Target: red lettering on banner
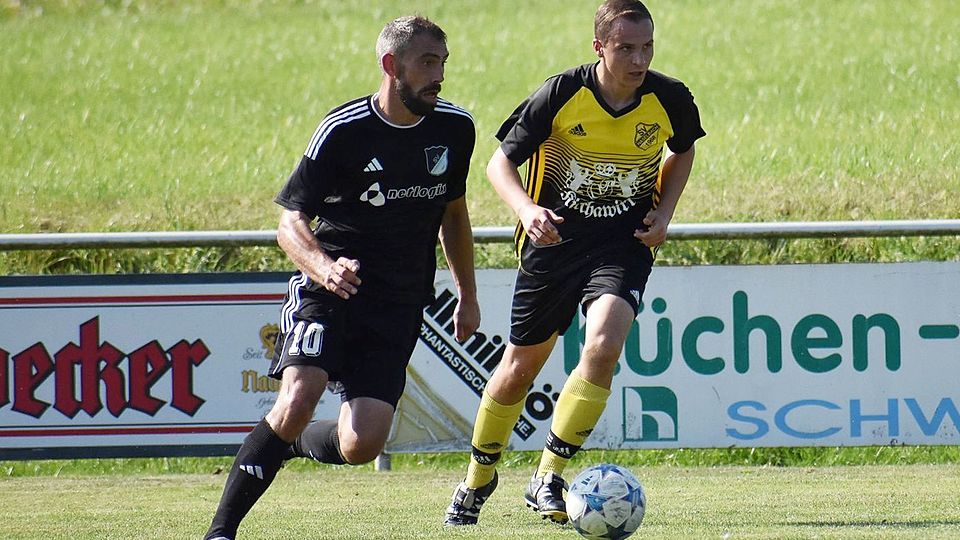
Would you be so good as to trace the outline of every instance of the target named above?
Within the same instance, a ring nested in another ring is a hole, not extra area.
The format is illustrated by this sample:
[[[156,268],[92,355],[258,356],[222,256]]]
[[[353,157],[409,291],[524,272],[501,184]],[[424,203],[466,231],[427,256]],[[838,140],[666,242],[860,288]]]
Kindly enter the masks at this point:
[[[205,401],[192,393],[193,384],[192,367],[200,365],[210,353],[204,342],[198,340],[189,345],[185,340],[181,340],[167,351],[172,359],[173,382],[172,395],[173,396],[171,405],[192,417]]]
[[[129,356],[130,388],[129,407],[153,416],[166,402],[154,397],[150,393],[153,386],[167,371],[170,367],[166,354],[158,342],[155,340],[132,352]]]
[[[153,396],[152,389],[168,371],[172,372],[171,406],[192,417],[206,401],[193,393],[193,369],[205,361],[211,352],[201,339],[190,343],[182,339],[165,352],[156,339],[128,354],[108,342],[100,340],[99,317],[95,317],[79,325],[79,344],[71,342],[60,349],[52,358],[43,343],[38,343],[12,356],[13,410],[39,419],[52,404],[36,396],[40,386],[53,374],[54,409],[71,419],[82,411],[93,418],[105,407],[112,416],[119,417],[128,407],[153,416],[167,403]],[[6,350],[0,348],[0,408],[11,402],[9,391],[11,356]],[[79,379],[79,398],[76,393]]]
[[[0,407],[6,406],[9,402],[8,379],[8,363],[9,353],[0,347]]]
[[[69,343],[55,354],[56,371],[55,386],[55,409],[72,419],[81,409],[92,417],[98,413],[103,407],[100,396],[100,380],[106,384],[108,410],[117,417],[126,407],[125,386],[125,378],[118,366],[125,356],[123,352],[108,343],[101,344],[99,333],[99,317],[95,317],[80,325],[80,344]],[[80,399],[76,399],[76,389],[75,378],[77,365],[80,369]]]
[[[12,409],[18,412],[39,418],[51,404],[35,398],[34,393],[37,388],[48,376],[54,372],[54,364],[44,346],[40,343],[36,343],[13,357],[14,373],[14,401]]]

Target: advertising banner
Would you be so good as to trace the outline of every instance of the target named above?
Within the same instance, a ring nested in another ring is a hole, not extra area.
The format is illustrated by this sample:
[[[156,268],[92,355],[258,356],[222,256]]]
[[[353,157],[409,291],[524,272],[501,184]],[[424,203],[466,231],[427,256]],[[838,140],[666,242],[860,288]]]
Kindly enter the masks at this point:
[[[960,443],[960,262],[887,264],[661,267],[655,268],[621,358],[605,412],[585,448],[751,447],[758,446],[935,445]],[[0,277],[0,458],[232,454],[250,428],[272,407],[279,384],[267,375],[288,273],[121,276]],[[508,337],[514,270],[480,270],[478,277],[483,320],[479,332],[460,345],[453,337],[451,319],[456,300],[449,273],[438,273],[435,301],[427,307],[387,450],[391,452],[467,450],[480,394],[502,356]],[[558,395],[579,357],[585,319],[578,313],[530,390],[510,445],[512,449],[541,449]],[[339,396],[325,392],[315,417],[336,417]]]

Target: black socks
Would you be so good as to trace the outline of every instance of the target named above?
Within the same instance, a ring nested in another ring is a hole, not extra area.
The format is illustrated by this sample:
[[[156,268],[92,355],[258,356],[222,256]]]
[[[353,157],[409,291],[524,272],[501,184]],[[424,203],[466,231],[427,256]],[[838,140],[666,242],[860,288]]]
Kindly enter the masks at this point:
[[[281,466],[284,455],[291,444],[281,440],[265,420],[261,420],[246,437],[236,457],[226,482],[220,502],[210,528],[204,538],[210,539],[221,537],[233,540],[241,521],[273,481]]]
[[[290,447],[287,457],[307,457],[322,463],[335,464],[339,465],[348,463],[341,454],[336,420],[322,420],[313,423],[307,427]]]

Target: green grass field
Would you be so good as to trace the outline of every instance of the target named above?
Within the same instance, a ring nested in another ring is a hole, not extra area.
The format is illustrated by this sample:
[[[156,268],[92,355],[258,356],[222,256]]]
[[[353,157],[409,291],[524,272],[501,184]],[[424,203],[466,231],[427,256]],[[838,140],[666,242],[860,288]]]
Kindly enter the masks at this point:
[[[476,225],[512,225],[513,219],[487,184],[482,171],[495,146],[492,134],[505,116],[548,75],[593,59],[590,41],[596,0],[518,2],[478,0],[393,0],[359,4],[335,1],[181,2],[19,1],[0,3],[0,173],[0,232],[274,229],[279,211],[271,201],[326,110],[350,98],[375,91],[379,79],[372,46],[386,19],[419,10],[447,29],[451,53],[443,96],[473,111],[479,136],[469,183],[470,208]],[[765,3],[650,0],[657,27],[655,68],[684,80],[694,92],[708,136],[699,143],[696,167],[675,222],[958,218],[955,194],[960,190],[960,140],[954,135],[960,119],[960,38],[948,22],[960,18],[960,4],[949,0],[851,2],[771,0]],[[662,264],[956,259],[960,244],[956,238],[734,242],[673,242],[660,251]],[[261,270],[289,268],[276,249],[0,253],[0,271],[23,273]],[[480,250],[480,263],[489,266],[513,266],[508,248],[496,246]]]
[[[418,10],[447,29],[451,54],[443,96],[473,111],[479,136],[467,193],[475,225],[513,225],[481,172],[495,145],[492,134],[505,116],[545,78],[572,65],[592,61],[590,42],[596,0],[394,0],[359,3],[342,1],[0,0],[0,233],[272,229],[280,212],[271,201],[325,112],[347,99],[375,91],[379,78],[372,47],[385,21]],[[677,223],[959,218],[960,181],[960,36],[955,29],[960,3],[950,0],[846,2],[648,0],[657,24],[655,68],[684,80],[695,94],[708,136],[698,144],[697,164],[676,216]],[[960,538],[960,448],[884,449],[686,450],[580,454],[574,468],[605,459],[633,466],[649,491],[649,514],[638,538]],[[518,500],[535,455],[522,454],[506,460],[503,483],[476,530],[443,530],[438,522],[465,460],[463,455],[395,456],[393,473],[295,464],[284,471],[241,529],[248,539],[578,538],[573,531],[542,523]],[[229,458],[208,459],[0,462],[0,539],[199,539],[216,506]],[[658,264],[791,263],[795,262],[957,260],[960,249],[957,237],[667,243]],[[190,249],[157,250],[57,250],[0,253],[0,273],[111,273],[287,270],[291,266],[276,248]],[[481,266],[513,266],[507,245],[477,246]]]
[[[821,466],[817,467],[636,465],[633,469],[644,483],[648,498],[648,513],[636,538],[831,538],[956,538],[960,533],[960,464],[929,464]],[[451,491],[458,479],[465,456],[445,456],[442,465],[396,456],[396,470],[378,473],[369,466],[355,468],[316,466],[302,461],[284,470],[241,527],[242,538],[251,540],[285,538],[336,539],[511,539],[580,538],[571,528],[545,523],[522,505],[522,492],[530,470],[529,456],[503,468],[501,485],[485,507],[480,527],[448,530],[439,524]],[[70,463],[60,464],[60,473],[0,478],[0,503],[6,516],[0,523],[0,537],[11,540],[44,538],[79,540],[200,538],[210,520],[221,492],[228,460],[210,460],[188,460],[191,471],[174,474],[156,470],[135,475],[123,472],[137,466],[128,462],[105,474],[70,473]],[[587,451],[572,462],[571,471],[612,456]]]

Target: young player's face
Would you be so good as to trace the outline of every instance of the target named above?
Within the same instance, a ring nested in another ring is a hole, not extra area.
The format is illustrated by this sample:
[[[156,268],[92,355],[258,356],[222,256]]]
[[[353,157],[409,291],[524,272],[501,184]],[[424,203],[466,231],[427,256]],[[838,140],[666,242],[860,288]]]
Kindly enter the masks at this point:
[[[650,20],[635,22],[622,17],[614,21],[609,35],[604,43],[594,39],[594,47],[600,57],[603,67],[620,86],[638,88],[642,83],[654,55],[653,24]]]
[[[412,46],[403,54],[403,58],[397,63],[395,86],[402,102],[414,114],[422,116],[433,112],[444,77],[444,68],[448,53],[446,46],[441,42],[425,35],[421,35],[414,39]]]

